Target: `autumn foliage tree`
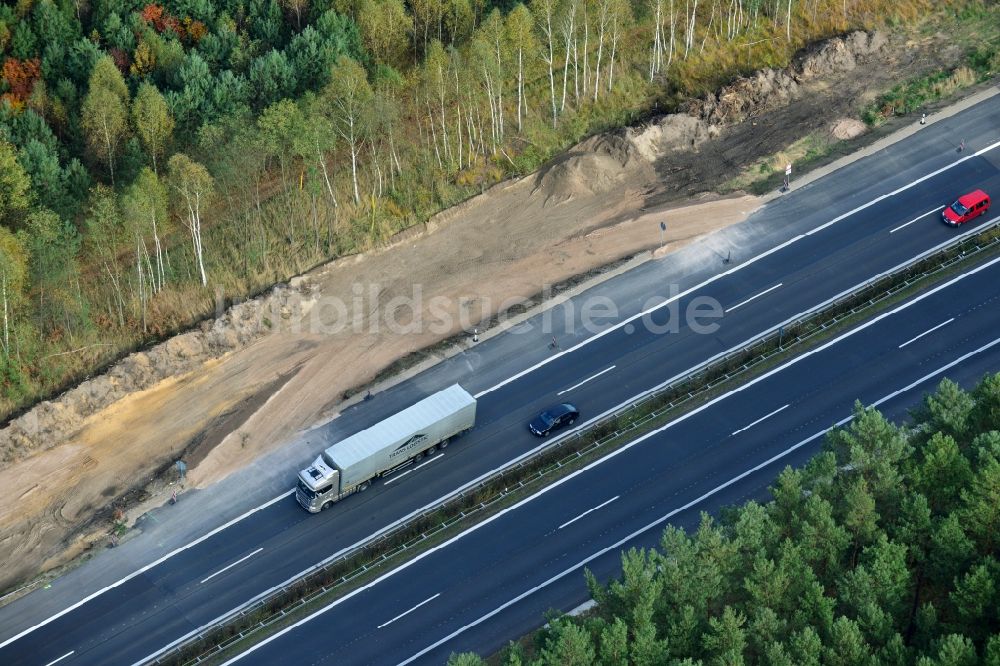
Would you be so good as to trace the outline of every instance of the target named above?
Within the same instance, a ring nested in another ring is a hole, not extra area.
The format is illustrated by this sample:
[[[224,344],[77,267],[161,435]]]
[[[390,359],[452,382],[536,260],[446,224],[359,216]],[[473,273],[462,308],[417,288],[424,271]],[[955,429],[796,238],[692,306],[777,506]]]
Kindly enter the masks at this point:
[[[150,3],[143,8],[140,13],[142,20],[152,27],[158,34],[170,30],[180,36],[180,31],[177,19],[167,13],[162,5],[155,3]]]
[[[2,71],[2,77],[7,86],[7,90],[0,100],[9,102],[15,109],[23,106],[30,96],[35,85],[41,76],[40,61],[37,57],[23,60],[9,57],[4,60]]]
[[[762,64],[783,63],[811,40],[886,23],[905,24],[919,16],[996,17],[996,9],[977,0],[760,1],[756,0],[460,0],[24,0],[0,4],[0,223],[17,234],[29,258],[23,300],[8,300],[10,349],[20,350],[26,393],[0,377],[0,414],[25,397],[49,392],[143,340],[144,331],[181,326],[210,312],[207,274],[246,294],[331,257],[361,250],[500,179],[525,173],[582,137],[645,113],[654,99],[680,99]],[[983,34],[970,61],[977,74],[996,71],[996,41]],[[856,530],[869,529],[865,488],[851,490],[857,502]],[[36,345],[15,345],[16,326],[34,327]],[[94,241],[116,218],[126,231]],[[174,150],[191,162],[169,167]],[[938,458],[948,460],[949,448],[941,443]],[[963,25],[941,31],[976,33]],[[96,198],[95,183],[112,186]]]

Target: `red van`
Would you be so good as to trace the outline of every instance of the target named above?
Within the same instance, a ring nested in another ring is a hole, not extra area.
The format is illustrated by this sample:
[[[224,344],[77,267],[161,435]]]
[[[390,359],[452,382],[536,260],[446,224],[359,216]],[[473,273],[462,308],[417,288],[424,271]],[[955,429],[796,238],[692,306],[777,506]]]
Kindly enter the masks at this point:
[[[975,190],[958,198],[954,203],[942,210],[942,218],[945,223],[951,226],[958,226],[986,213],[991,205],[990,197],[983,190]]]

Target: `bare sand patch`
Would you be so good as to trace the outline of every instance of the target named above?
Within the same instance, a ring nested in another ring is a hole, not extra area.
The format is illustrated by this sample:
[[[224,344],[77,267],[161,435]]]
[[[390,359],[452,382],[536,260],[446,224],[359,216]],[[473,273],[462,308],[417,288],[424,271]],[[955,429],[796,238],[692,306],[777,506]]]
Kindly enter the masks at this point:
[[[867,126],[861,121],[857,119],[845,118],[837,121],[833,124],[830,131],[834,138],[841,140],[847,140],[852,139],[862,134],[867,131]]]

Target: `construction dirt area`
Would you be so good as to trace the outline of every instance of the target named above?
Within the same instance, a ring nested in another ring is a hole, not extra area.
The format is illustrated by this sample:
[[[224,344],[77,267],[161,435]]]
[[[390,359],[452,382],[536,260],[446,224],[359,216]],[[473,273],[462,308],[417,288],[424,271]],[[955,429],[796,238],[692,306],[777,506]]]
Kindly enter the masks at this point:
[[[760,72],[691,105],[687,112],[656,117],[645,125],[587,139],[530,176],[503,183],[401,235],[378,251],[334,261],[161,345],[122,360],[109,373],[95,378],[13,420],[0,433],[0,590],[14,588],[43,571],[59,567],[97,545],[107,545],[112,516],[128,524],[145,508],[169,498],[156,479],[181,456],[189,465],[187,486],[206,487],[255,457],[280,447],[300,432],[338,413],[344,399],[404,357],[478,325],[480,333],[502,303],[535,297],[545,285],[557,284],[660,247],[658,224],[664,210],[674,210],[665,239],[671,252],[720,227],[739,223],[764,201],[751,195],[716,193],[763,159],[783,163],[796,140],[816,132],[841,141],[866,131],[858,119],[862,105],[904,78],[955,65],[962,54],[941,35],[917,44],[881,33],[855,33],[808,50],[789,69]],[[418,284],[423,309],[396,314],[397,324],[443,322],[401,332],[383,323],[395,297],[413,297]]]

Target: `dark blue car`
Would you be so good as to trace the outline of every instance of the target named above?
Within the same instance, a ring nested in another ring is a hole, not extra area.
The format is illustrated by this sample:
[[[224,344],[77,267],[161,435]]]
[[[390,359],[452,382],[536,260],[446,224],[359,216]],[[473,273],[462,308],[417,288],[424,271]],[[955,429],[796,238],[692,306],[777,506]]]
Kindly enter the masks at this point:
[[[564,403],[546,409],[533,419],[528,425],[530,431],[537,436],[543,437],[548,435],[555,430],[565,426],[571,425],[579,418],[579,412],[574,405],[568,403]]]

